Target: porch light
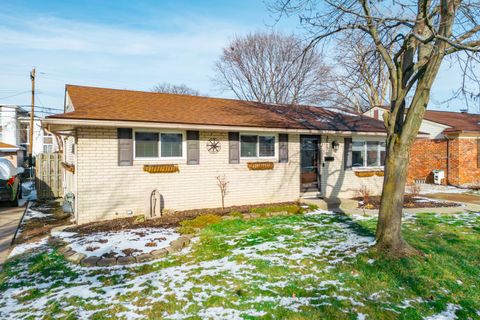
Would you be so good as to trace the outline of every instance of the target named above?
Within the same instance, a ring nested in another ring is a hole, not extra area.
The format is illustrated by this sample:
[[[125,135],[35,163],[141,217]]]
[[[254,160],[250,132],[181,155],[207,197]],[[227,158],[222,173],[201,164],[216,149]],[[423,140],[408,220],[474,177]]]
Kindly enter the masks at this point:
[[[332,146],[332,149],[336,152],[338,151],[340,144],[335,140],[331,142]]]

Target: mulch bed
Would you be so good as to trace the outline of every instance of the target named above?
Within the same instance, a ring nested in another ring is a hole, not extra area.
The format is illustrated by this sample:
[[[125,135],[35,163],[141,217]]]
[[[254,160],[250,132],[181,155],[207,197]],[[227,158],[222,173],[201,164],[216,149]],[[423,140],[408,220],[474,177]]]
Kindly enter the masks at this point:
[[[127,229],[131,229],[153,227],[161,227],[165,228],[172,227],[178,227],[181,221],[193,219],[200,215],[205,214],[226,215],[232,212],[248,213],[252,208],[263,208],[272,206],[291,205],[299,205],[299,202],[282,202],[284,203],[279,203],[255,205],[234,206],[225,208],[201,209],[181,211],[176,211],[160,217],[144,220],[142,216],[136,216],[89,223],[72,227],[64,230],[70,232],[75,232],[81,234],[90,234],[96,232],[100,232],[117,231]]]
[[[458,207],[462,204],[451,202],[447,202],[435,200],[430,200],[422,197],[418,197],[409,195],[404,195],[404,208],[430,208],[453,207]],[[381,196],[370,196],[367,203],[359,204],[359,208],[378,209],[380,208],[380,204]],[[358,197],[354,200],[363,201],[363,197]]]
[[[50,235],[50,230],[55,227],[68,224],[72,215],[64,213],[60,201],[35,201],[30,207],[30,209],[49,214],[49,216],[40,218],[31,219],[23,222],[21,228],[21,232],[16,237],[14,243],[19,244],[39,239],[44,237]]]

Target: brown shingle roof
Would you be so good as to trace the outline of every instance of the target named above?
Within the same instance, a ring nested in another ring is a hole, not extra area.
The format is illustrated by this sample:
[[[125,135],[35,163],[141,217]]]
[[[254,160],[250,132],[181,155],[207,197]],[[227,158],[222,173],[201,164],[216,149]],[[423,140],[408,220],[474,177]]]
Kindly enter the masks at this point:
[[[452,127],[445,130],[446,132],[463,131],[480,131],[480,115],[478,114],[452,112],[440,111],[427,110],[424,118],[431,121],[446,125]]]
[[[467,131],[480,132],[480,114],[475,114],[464,112],[453,112],[445,111],[427,110],[424,115],[424,119],[451,127],[444,130],[446,132],[458,132]],[[389,108],[385,106],[379,106],[384,109],[389,110]]]
[[[184,95],[123,90],[67,85],[66,89],[75,110],[67,113],[50,116],[48,118],[99,120],[129,121],[188,124],[257,127],[291,129],[304,129],[373,132],[385,132],[383,123],[372,118],[347,111],[308,106],[295,106],[275,105],[236,100]]]

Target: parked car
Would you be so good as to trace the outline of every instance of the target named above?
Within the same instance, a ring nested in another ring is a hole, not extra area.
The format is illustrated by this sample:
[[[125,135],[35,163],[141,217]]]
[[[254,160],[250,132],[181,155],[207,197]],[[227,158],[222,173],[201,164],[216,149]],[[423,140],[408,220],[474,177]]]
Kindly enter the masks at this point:
[[[18,201],[21,196],[21,185],[20,176],[24,170],[23,168],[17,168],[8,160],[0,157],[0,202],[8,202],[12,206],[18,206]]]

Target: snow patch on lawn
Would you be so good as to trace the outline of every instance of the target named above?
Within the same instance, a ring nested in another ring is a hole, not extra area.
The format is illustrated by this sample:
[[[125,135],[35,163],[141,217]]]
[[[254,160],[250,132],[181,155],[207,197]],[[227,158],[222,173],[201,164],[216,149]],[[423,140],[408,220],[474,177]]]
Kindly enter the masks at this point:
[[[17,245],[13,248],[9,255],[9,259],[13,257],[24,253],[28,251],[32,251],[35,249],[39,249],[47,244],[48,237],[44,237],[38,241],[29,243],[25,243]]]
[[[137,255],[168,247],[171,241],[177,239],[180,235],[172,229],[158,228],[140,228],[110,232],[99,232],[86,235],[82,235],[74,232],[53,232],[52,235],[67,242],[71,249],[77,252],[90,256],[95,256],[99,257],[105,255],[112,255],[116,257],[130,255],[136,256]]]
[[[53,215],[51,213],[47,213],[39,211],[32,209],[28,208],[23,219],[23,221],[27,221],[31,219],[37,219],[46,218]]]
[[[424,318],[426,320],[448,320],[457,319],[456,315],[456,311],[461,309],[461,306],[450,303],[449,303],[446,310],[438,314]]]
[[[263,310],[279,309],[298,313],[306,308],[334,305],[340,301],[345,314],[355,314],[360,320],[366,317],[356,309],[371,302],[357,293],[359,288],[347,286],[342,280],[342,274],[336,274],[337,278],[332,277],[331,270],[340,262],[347,263],[355,260],[357,255],[368,250],[374,243],[374,238],[358,229],[358,225],[347,217],[319,210],[304,216],[293,224],[290,217],[276,220],[275,224],[266,234],[262,226],[254,225],[235,233],[215,236],[201,243],[179,253],[165,257],[143,269],[140,264],[130,267],[120,266],[88,269],[70,265],[67,267],[79,275],[75,277],[56,277],[29,272],[28,264],[20,264],[21,273],[5,280],[5,290],[0,297],[0,319],[8,317],[24,318],[28,316],[42,317],[53,300],[57,302],[60,309],[83,318],[89,318],[99,311],[111,312],[129,319],[146,318],[149,311],[157,303],[166,305],[175,301],[175,311],[168,307],[163,310],[156,309],[158,318],[181,319],[196,317],[212,319],[238,319],[268,316]],[[90,236],[89,242],[75,233],[56,233],[67,241],[86,248],[96,242],[104,246],[118,246],[124,244],[100,243],[101,239],[128,242],[130,235],[138,245],[142,237],[123,231],[106,238]],[[406,300],[401,304],[388,302],[388,293],[379,291],[368,298],[382,304],[385,311],[389,307],[400,309],[427,302],[420,298]],[[217,255],[202,256],[196,246],[203,245],[209,241],[219,242],[221,250]],[[36,288],[42,295],[32,300],[18,300]],[[302,292],[291,291],[304,281]],[[273,272],[288,267],[288,274]],[[451,307],[438,316],[453,312]],[[146,233],[143,237],[156,237]],[[84,310],[83,303],[90,308]]]

